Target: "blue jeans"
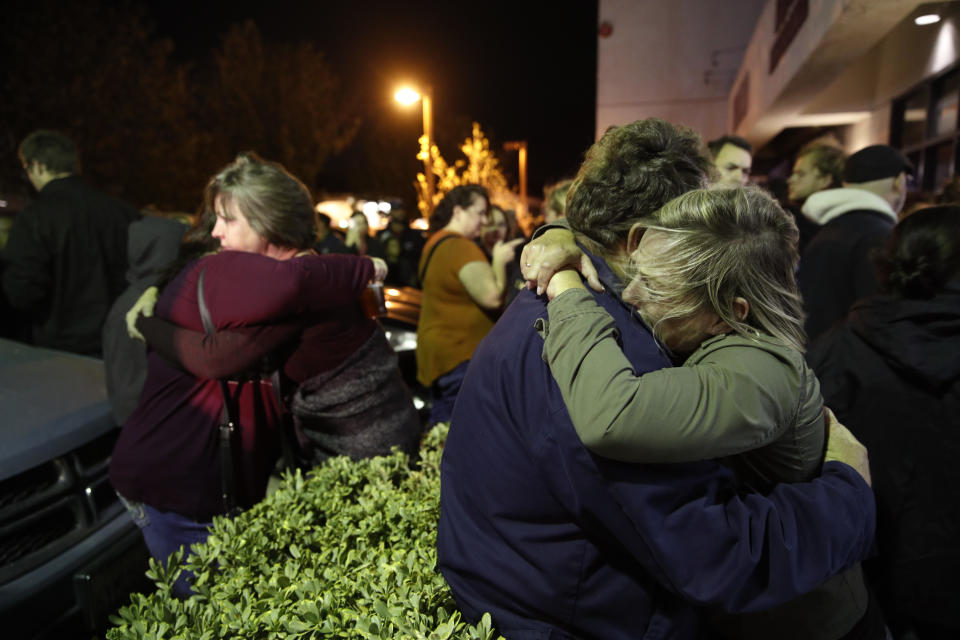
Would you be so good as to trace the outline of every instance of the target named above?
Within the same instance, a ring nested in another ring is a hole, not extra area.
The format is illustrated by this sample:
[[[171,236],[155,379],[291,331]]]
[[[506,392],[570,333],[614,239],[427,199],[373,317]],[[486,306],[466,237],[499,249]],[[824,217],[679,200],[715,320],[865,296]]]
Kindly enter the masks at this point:
[[[461,363],[451,371],[442,375],[436,379],[431,387],[431,395],[432,401],[429,422],[431,426],[440,422],[448,422],[451,418],[456,398],[470,361],[466,361]]]
[[[166,565],[169,555],[183,546],[188,551],[191,544],[203,542],[207,539],[212,522],[197,522],[177,513],[161,511],[144,503],[131,501],[118,494],[120,499],[141,531],[147,547],[154,559]],[[174,594],[181,599],[188,597],[191,593],[190,584],[194,575],[183,570],[175,582],[173,589]]]

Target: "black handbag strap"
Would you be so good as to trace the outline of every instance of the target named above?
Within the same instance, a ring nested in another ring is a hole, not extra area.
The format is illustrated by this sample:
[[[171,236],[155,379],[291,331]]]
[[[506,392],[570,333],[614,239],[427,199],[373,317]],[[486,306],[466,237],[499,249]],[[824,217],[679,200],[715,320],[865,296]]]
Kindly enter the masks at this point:
[[[433,246],[428,254],[423,266],[418,274],[418,278],[421,285],[422,286],[425,274],[435,252],[440,244],[456,236],[454,235],[447,235],[436,242]]]
[[[237,501],[237,477],[235,465],[235,442],[237,435],[237,421],[229,386],[225,379],[218,379],[223,401],[223,408],[219,428],[221,491],[225,513],[231,517],[240,511]],[[205,271],[202,271],[198,280],[197,294],[199,311],[206,335],[211,335],[215,333],[215,327],[206,304],[203,287]]]
[[[270,378],[281,420],[280,429],[280,435],[281,453],[286,469],[291,471],[299,467],[305,469],[309,466],[303,456],[299,455],[301,451],[296,434],[296,427],[290,414],[287,410],[282,386],[283,378],[279,367],[271,371]]]
[[[220,426],[221,468],[222,495],[228,512],[232,509],[238,511],[236,497],[235,444],[239,422],[227,381],[223,379],[218,379],[224,403]],[[307,468],[306,460],[301,456],[294,423],[286,408],[283,389],[283,378],[279,365],[269,373],[277,410],[280,417],[280,437],[281,453],[286,469]],[[211,335],[215,333],[216,329],[205,301],[203,286],[205,272],[201,272],[198,282],[198,304],[205,333]]]

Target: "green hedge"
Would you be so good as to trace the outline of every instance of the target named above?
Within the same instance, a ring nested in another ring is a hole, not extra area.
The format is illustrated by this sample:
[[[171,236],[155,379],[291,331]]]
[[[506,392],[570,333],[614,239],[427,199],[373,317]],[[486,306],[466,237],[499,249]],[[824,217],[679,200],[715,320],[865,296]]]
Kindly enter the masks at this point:
[[[152,561],[147,575],[158,584],[155,593],[132,595],[130,604],[120,609],[106,637],[110,640],[134,638],[310,638],[375,638],[492,640],[496,635],[487,616],[475,627],[462,622],[446,583],[435,569],[436,528],[439,512],[439,463],[447,427],[441,426],[429,433],[423,446],[421,470],[410,471],[402,454],[354,462],[344,458],[332,459],[306,477],[297,472],[286,476],[280,488],[258,505],[235,519],[217,518],[207,543],[193,546],[186,566],[196,574],[195,595],[182,602],[170,594],[178,572],[179,553],[172,556],[168,569]]]

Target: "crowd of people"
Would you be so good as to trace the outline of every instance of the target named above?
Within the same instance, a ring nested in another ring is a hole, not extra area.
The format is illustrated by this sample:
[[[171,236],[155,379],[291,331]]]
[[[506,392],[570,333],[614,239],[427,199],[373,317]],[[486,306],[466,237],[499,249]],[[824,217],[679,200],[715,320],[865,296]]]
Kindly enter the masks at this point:
[[[20,146],[20,159],[38,197],[16,218],[3,253],[3,305],[27,318],[33,344],[105,358],[109,396],[121,431],[109,468],[111,481],[157,560],[206,537],[213,516],[234,514],[260,500],[277,465],[313,467],[332,456],[369,457],[401,448],[415,464],[424,427],[450,422],[442,469],[437,564],[467,620],[491,613],[497,630],[508,638],[668,638],[941,639],[960,635],[960,510],[954,466],[960,448],[960,203],[946,187],[937,205],[903,212],[913,166],[897,148],[874,144],[847,156],[838,145],[819,140],[797,151],[784,202],[750,182],[753,147],[733,134],[704,144],[697,132],[654,118],[611,128],[589,149],[576,177],[545,188],[541,226],[529,240],[481,185],[456,186],[431,212],[427,237],[411,227],[405,208],[395,207],[377,235],[362,212],[355,212],[344,235],[315,207],[308,189],[278,163],[243,153],[210,178],[193,225],[140,212],[95,190],[79,176],[79,153],[68,137],[45,129],[29,135]],[[383,329],[359,301],[370,282],[423,289],[417,336],[417,381],[432,394],[429,422],[422,425]],[[191,576],[183,573],[174,590],[187,598]]]

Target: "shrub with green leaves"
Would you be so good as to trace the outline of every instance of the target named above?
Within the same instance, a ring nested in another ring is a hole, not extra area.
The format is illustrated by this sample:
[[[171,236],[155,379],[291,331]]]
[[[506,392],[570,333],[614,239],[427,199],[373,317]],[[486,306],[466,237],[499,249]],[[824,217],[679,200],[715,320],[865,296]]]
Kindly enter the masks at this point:
[[[149,595],[133,594],[130,604],[120,609],[106,637],[110,640],[137,638],[288,638],[319,639],[336,638],[492,640],[496,635],[487,616],[475,627],[463,622],[444,579],[435,570],[436,525],[439,513],[439,466],[446,426],[435,427],[423,443],[421,468],[412,472],[403,453],[359,461],[336,457],[304,477],[299,471],[286,475],[280,488],[258,505],[234,519],[216,518],[207,543],[193,546],[185,566],[195,574],[194,595],[182,602],[172,595],[171,588],[180,570],[181,553],[173,553],[167,568],[151,560],[148,576],[157,583],[157,590]]]

